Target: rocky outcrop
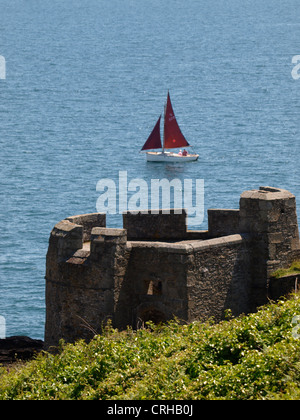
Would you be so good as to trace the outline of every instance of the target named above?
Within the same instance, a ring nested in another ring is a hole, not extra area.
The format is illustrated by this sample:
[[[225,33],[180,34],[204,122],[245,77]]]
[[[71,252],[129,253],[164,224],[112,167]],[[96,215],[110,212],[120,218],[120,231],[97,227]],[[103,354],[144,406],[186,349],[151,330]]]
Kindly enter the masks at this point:
[[[5,364],[12,363],[18,360],[28,360],[32,358],[39,352],[44,348],[44,342],[41,340],[34,339],[24,336],[14,336],[3,339],[0,339],[0,364]]]

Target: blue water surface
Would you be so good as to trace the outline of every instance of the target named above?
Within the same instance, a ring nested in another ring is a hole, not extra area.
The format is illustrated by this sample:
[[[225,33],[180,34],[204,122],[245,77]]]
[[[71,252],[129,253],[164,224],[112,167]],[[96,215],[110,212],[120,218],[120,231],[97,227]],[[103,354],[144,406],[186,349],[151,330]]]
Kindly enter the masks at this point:
[[[204,208],[237,208],[241,191],[267,185],[288,189],[300,198],[299,170],[300,80],[292,78],[292,57],[300,53],[300,3],[296,0],[212,0],[108,0],[0,0],[0,55],[6,59],[6,78],[0,81],[0,313],[6,320],[7,335],[26,335],[43,339],[45,314],[45,259],[50,231],[58,221],[68,216],[96,211],[97,198],[96,183],[104,177],[118,181],[119,171],[127,171],[129,181],[133,179],[203,179],[205,187]],[[181,130],[200,156],[196,163],[170,165],[147,163],[144,155],[138,153],[161,113],[168,89]],[[107,217],[109,226],[122,226],[121,215],[112,215]],[[206,229],[207,217],[197,229]]]

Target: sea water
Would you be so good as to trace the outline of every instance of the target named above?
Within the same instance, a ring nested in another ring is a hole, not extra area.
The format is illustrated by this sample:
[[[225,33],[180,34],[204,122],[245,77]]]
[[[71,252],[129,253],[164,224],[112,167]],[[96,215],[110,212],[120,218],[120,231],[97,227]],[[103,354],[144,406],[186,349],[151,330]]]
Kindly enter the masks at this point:
[[[28,335],[34,338],[43,338],[45,317],[45,260],[50,232],[56,223],[67,216],[96,211],[96,203],[100,193],[96,191],[97,182],[104,178],[117,180],[120,171],[126,171],[128,180],[139,178],[148,182],[152,179],[200,179],[204,181],[204,208],[237,208],[241,191],[266,185],[288,189],[300,198],[299,172],[300,90],[296,56],[300,54],[300,3],[296,0],[146,0],[0,0],[0,54],[1,58],[0,105],[0,315],[5,322],[6,335]],[[169,90],[178,122],[185,136],[200,156],[198,161],[184,164],[163,164],[147,163],[144,154],[138,154],[162,111]],[[118,215],[108,215],[108,225],[122,227],[122,217]],[[198,229],[207,228],[207,216],[203,220]]]

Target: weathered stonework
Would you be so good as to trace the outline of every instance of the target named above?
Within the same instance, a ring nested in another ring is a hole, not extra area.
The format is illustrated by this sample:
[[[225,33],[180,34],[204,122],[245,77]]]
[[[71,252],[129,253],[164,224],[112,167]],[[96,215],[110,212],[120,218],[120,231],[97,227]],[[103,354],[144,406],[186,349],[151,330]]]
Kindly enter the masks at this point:
[[[227,308],[235,315],[255,311],[258,306],[267,302],[269,297],[276,298],[291,288],[292,280],[272,283],[271,273],[278,268],[285,268],[294,260],[300,257],[299,235],[297,222],[295,198],[290,192],[269,187],[262,187],[258,190],[246,191],[240,196],[240,210],[228,210],[212,209],[208,211],[208,231],[189,231],[186,227],[186,213],[172,210],[169,214],[161,210],[154,214],[142,212],[127,213],[123,215],[123,229],[110,229],[105,227],[105,215],[97,213],[70,217],[58,223],[51,232],[46,267],[46,314],[45,341],[46,347],[57,345],[60,338],[72,342],[80,338],[89,339],[110,319],[116,328],[123,329],[129,325],[136,329],[146,321],[163,322],[175,317],[185,322],[213,318],[218,321],[222,319]]]

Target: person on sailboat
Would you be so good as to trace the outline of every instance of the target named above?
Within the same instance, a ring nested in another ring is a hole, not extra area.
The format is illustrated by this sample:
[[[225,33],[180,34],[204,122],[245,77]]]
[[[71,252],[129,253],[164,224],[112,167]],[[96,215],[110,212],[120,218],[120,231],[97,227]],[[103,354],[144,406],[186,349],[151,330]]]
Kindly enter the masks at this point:
[[[182,156],[182,151],[181,148],[178,154],[180,156]]]
[[[185,148],[184,151],[182,153],[183,156],[187,156],[188,153],[187,152]]]

